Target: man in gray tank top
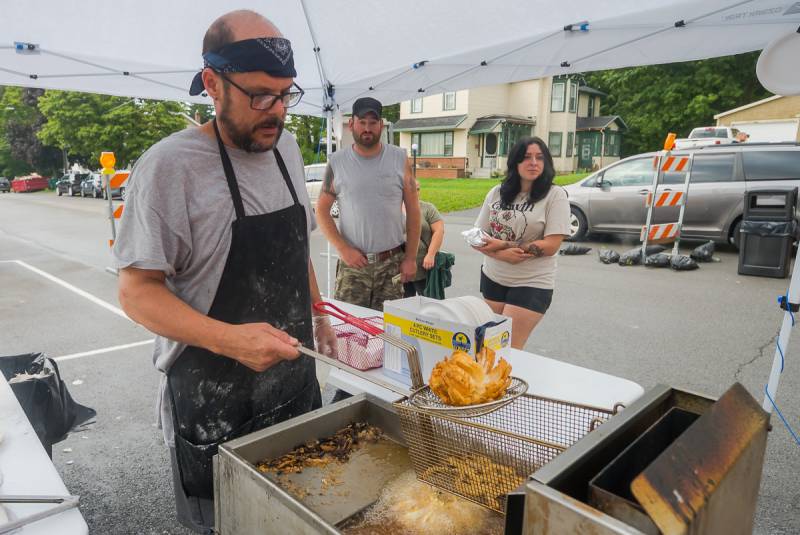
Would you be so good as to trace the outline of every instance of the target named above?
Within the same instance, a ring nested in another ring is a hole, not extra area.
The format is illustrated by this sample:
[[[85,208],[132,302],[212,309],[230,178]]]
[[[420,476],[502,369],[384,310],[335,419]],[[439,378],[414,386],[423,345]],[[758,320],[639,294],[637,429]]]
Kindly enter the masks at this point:
[[[382,312],[384,300],[401,298],[403,293],[402,283],[413,279],[416,272],[416,255],[420,234],[420,211],[416,187],[405,151],[398,147],[381,143],[380,136],[383,128],[382,105],[377,100],[367,97],[355,101],[349,125],[354,137],[354,144],[332,154],[327,165],[325,177],[316,212],[317,221],[324,234],[337,250],[340,258],[337,267],[335,298]],[[339,228],[329,213],[334,200],[339,202]],[[403,218],[403,204],[407,215]]]

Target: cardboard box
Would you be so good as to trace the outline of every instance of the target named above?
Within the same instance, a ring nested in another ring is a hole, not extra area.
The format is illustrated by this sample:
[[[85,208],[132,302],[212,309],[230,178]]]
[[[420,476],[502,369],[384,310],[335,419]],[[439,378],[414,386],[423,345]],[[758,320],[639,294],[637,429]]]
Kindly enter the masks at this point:
[[[384,327],[386,334],[399,338],[416,346],[420,356],[423,379],[426,383],[436,363],[450,355],[457,349],[475,356],[481,330],[483,333],[483,342],[491,348],[497,350],[510,345],[512,328],[510,318],[496,314],[494,321],[485,325],[467,324],[456,321],[449,321],[424,315],[420,311],[427,301],[437,301],[423,296],[417,296],[408,298],[384,302]],[[410,372],[406,353],[387,342],[384,349],[383,374],[411,386]]]

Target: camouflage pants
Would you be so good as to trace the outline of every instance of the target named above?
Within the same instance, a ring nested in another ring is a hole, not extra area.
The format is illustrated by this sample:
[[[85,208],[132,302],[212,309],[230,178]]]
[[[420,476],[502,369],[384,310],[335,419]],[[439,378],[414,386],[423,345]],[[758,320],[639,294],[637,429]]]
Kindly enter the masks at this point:
[[[403,253],[398,253],[388,259],[370,264],[362,268],[351,268],[340,260],[337,265],[336,285],[334,295],[335,299],[382,312],[384,300],[399,299],[403,297],[403,286],[398,277],[396,284],[392,279],[400,273],[400,264],[403,258]]]

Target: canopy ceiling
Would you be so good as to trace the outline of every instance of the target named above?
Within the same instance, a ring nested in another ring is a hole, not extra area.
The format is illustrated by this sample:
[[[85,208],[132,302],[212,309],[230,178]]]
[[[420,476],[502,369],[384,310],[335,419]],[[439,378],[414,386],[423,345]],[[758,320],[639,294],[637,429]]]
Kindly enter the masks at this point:
[[[796,30],[800,24],[800,2],[756,0],[747,1],[595,0],[496,0],[490,3],[460,0],[359,0],[254,0],[246,4],[201,0],[29,0],[4,4],[0,27],[0,84],[74,90],[125,96],[210,103],[207,97],[189,97],[188,89],[192,76],[201,66],[200,50],[203,34],[211,22],[222,13],[245,6],[270,17],[293,43],[299,83],[307,95],[294,112],[321,115],[328,104],[348,112],[353,100],[367,93],[387,104],[426,94],[592,70],[700,59],[763,49],[776,35]],[[15,49],[15,42],[38,45],[33,51]],[[323,89],[329,82],[334,87],[330,99]],[[588,22],[583,32],[577,23]]]

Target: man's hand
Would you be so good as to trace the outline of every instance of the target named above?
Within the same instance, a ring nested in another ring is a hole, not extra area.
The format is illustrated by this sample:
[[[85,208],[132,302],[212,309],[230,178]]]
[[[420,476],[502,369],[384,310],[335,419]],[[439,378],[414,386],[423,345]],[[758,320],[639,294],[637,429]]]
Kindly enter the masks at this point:
[[[313,316],[315,348],[317,352],[334,359],[338,358],[338,342],[336,334],[331,325],[328,315]]]
[[[256,372],[262,372],[272,366],[284,360],[292,360],[300,356],[297,347],[299,341],[286,333],[266,323],[249,323],[238,325],[229,325],[226,329],[219,348],[214,348],[214,352],[236,360]]]
[[[425,270],[430,270],[434,267],[435,263],[435,255],[432,255],[428,254],[424,257],[422,265]]]
[[[493,257],[511,264],[518,264],[530,258],[534,258],[534,255],[527,253],[518,247],[510,248],[493,253]]]
[[[352,268],[362,268],[368,265],[368,262],[366,257],[361,251],[356,248],[347,246],[349,247],[343,247],[339,252],[340,258],[344,261],[346,265]]]
[[[408,282],[413,281],[416,274],[417,267],[416,264],[416,258],[412,257],[405,257],[401,263],[400,266],[401,282]]]

